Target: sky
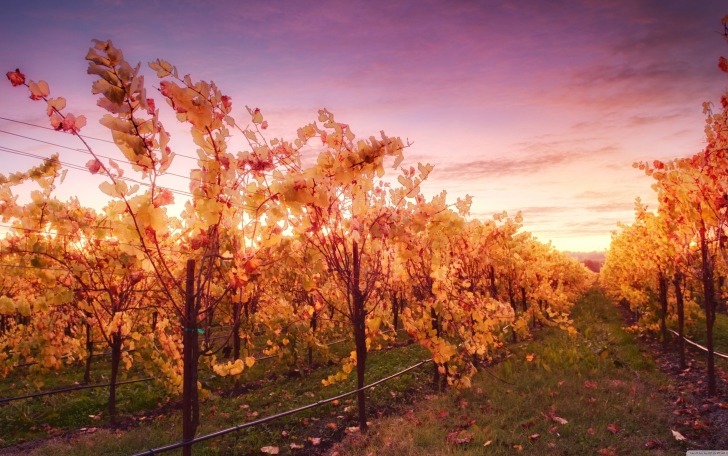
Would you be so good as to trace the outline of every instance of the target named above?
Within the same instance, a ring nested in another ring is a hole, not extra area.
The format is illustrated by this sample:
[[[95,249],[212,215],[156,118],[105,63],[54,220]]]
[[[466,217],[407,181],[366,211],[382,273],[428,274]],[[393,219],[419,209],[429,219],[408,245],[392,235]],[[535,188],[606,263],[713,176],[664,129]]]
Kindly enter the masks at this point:
[[[428,162],[436,167],[422,189],[427,196],[447,190],[450,203],[467,194],[474,196],[471,218],[487,219],[497,212],[524,213],[524,229],[561,250],[586,251],[607,249],[617,222],[632,222],[635,197],[656,208],[650,179],[631,167],[633,162],[692,155],[704,147],[702,102],[717,103],[728,82],[717,66],[719,56],[728,54],[720,22],[728,7],[723,1],[632,0],[410,1],[214,1],[109,0],[89,2],[3,2],[0,18],[0,71],[21,70],[28,79],[48,81],[52,95],[68,99],[67,111],[90,119],[82,134],[106,140],[111,136],[97,121],[105,113],[96,106],[84,58],[92,39],[111,39],[131,64],[141,62],[148,89],[164,112],[166,106],[154,91],[158,79],[145,63],[162,57],[196,79],[212,80],[233,99],[233,115],[240,123],[249,118],[245,106],[260,108],[269,124],[269,136],[294,140],[297,128],[316,120],[318,109],[326,108],[362,138],[382,131],[413,143],[405,152],[405,165]],[[0,83],[0,146],[44,157],[59,151],[62,161],[82,166],[90,157],[73,149],[81,146],[76,137],[19,123],[49,126],[44,106],[4,79]],[[72,169],[56,192],[61,199],[78,196],[82,204],[100,208],[106,199],[97,188],[102,178]],[[172,149],[180,154],[195,155],[188,128],[169,118],[164,126],[172,131]],[[22,171],[38,164],[39,159],[0,151],[0,174]],[[186,176],[196,162],[178,156],[171,171]],[[91,139],[95,152],[123,158],[113,145]],[[162,185],[185,190],[190,181],[170,175]]]

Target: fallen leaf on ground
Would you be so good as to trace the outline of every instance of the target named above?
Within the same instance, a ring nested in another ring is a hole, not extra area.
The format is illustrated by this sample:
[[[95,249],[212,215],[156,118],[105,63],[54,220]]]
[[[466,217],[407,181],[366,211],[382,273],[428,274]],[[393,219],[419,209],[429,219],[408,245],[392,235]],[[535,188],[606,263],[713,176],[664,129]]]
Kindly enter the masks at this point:
[[[679,432],[674,430],[671,430],[672,433],[676,440],[680,441],[684,440],[688,440]]]
[[[540,436],[540,434],[536,433],[531,435],[527,438],[532,441],[538,439]]]
[[[584,388],[589,389],[596,389],[597,387],[597,383],[595,382],[589,381],[585,381],[584,384]]]
[[[489,446],[492,442],[492,440],[487,440],[489,441],[485,442],[483,446]]]
[[[290,446],[291,449],[300,449],[304,448],[304,445],[300,445],[295,443],[291,443]]]
[[[320,445],[321,441],[321,438],[313,438],[309,437],[308,439],[312,444],[312,445],[316,446]]]
[[[656,449],[661,447],[662,446],[662,442],[659,440],[650,440],[645,444],[645,448],[650,449]]]
[[[607,426],[607,430],[614,434],[615,434],[619,431],[620,427],[618,425],[614,424],[608,424]]]
[[[559,423],[560,424],[564,425],[568,423],[568,421],[563,418],[557,416],[553,416],[552,419],[554,421]]]
[[[447,436],[447,441],[451,443],[459,444],[471,442],[474,438],[473,436],[465,431],[456,431],[452,432],[449,432]]]
[[[266,446],[264,447],[260,448],[261,452],[269,454],[278,454],[279,452],[279,447],[275,446]]]
[[[528,354],[526,355],[526,359],[528,362],[532,362],[535,358],[536,355],[534,354]]]
[[[596,431],[592,428],[590,428],[586,431],[591,435],[595,435]]]

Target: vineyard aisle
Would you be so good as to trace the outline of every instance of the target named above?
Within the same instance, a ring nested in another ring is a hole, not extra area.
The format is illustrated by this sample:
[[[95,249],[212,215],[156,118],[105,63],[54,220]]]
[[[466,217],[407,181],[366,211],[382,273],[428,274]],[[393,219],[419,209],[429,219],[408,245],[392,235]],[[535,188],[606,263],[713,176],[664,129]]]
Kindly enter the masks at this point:
[[[351,435],[333,448],[328,455],[393,455],[558,454],[603,454],[607,455],[636,454],[683,454],[690,449],[728,449],[727,435],[719,430],[728,420],[725,398],[711,402],[700,394],[705,388],[691,382],[691,375],[668,375],[663,367],[670,364],[668,355],[659,357],[660,344],[641,341],[633,334],[625,331],[620,309],[598,290],[593,288],[574,307],[574,323],[580,333],[575,338],[558,329],[545,329],[535,332],[534,339],[510,346],[503,362],[474,377],[472,390],[450,392],[418,403],[403,415],[384,418],[374,422],[367,440]],[[705,371],[704,356],[690,352],[693,370]],[[725,374],[718,387],[725,391]],[[728,365],[720,364],[724,371]]]

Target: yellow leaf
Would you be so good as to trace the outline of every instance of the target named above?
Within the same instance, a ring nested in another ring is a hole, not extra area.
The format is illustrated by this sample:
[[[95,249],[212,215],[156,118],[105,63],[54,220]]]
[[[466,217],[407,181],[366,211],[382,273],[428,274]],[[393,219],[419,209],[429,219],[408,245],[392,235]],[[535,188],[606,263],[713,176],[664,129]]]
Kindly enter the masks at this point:
[[[13,302],[13,300],[6,296],[2,296],[1,298],[0,296],[0,314],[10,314],[15,313],[15,306]]]

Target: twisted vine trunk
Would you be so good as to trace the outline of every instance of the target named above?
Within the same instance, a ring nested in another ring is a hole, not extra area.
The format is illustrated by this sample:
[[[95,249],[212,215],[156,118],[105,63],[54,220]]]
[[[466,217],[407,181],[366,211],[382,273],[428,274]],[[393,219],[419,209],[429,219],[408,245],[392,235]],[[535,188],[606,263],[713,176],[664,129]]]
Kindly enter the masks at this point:
[[[197,372],[199,353],[197,323],[197,315],[198,311],[195,301],[194,279],[195,271],[195,260],[188,260],[187,267],[185,313],[183,320],[184,325],[183,342],[183,358],[184,362],[183,371],[183,441],[188,441],[194,438],[199,421],[199,402],[197,384],[198,376]],[[192,444],[183,446],[183,456],[192,456]]]
[[[357,389],[363,388],[365,384],[365,367],[367,351],[366,346],[365,313],[363,296],[360,287],[360,257],[358,249],[358,244],[355,240],[353,243],[353,276],[350,282],[350,291],[353,303],[351,316],[354,324],[355,346],[357,361],[356,365],[357,373]],[[366,399],[364,391],[358,391],[357,396],[359,423],[361,432],[367,432],[366,411]]]
[[[667,279],[661,271],[658,276],[659,294],[659,299],[661,307],[661,325],[662,339],[663,351],[667,352],[668,348],[668,336],[666,322],[666,318],[668,309],[667,292],[668,284]]]
[[[393,322],[393,326],[395,333],[395,340],[396,338],[396,332],[398,328],[399,322],[399,317],[400,303],[396,292],[395,294],[394,292],[392,302]]]
[[[313,336],[314,336],[317,328],[318,316],[318,311],[316,311],[312,297],[308,295],[307,299],[309,304],[314,308],[314,312],[311,319],[310,324],[310,328]],[[313,367],[313,348],[311,344],[309,344],[308,351],[308,361],[309,367]]]
[[[700,242],[702,262],[702,282],[704,294],[704,302],[706,322],[706,334],[708,354],[708,393],[712,396],[716,395],[716,387],[714,357],[713,334],[713,327],[715,319],[716,302],[713,271],[708,258],[708,249],[704,225],[700,230]]]
[[[515,321],[518,315],[517,309],[517,305],[515,302],[514,294],[513,290],[513,286],[510,279],[508,281],[508,286],[507,290],[510,304],[514,312],[514,316],[513,337],[513,343],[517,343],[517,335],[515,329]]]
[[[90,384],[90,377],[91,365],[93,354],[93,350],[92,329],[90,324],[88,320],[88,314],[87,319],[85,324],[86,328],[86,341],[87,355],[85,368],[84,375],[84,381],[86,384]]]
[[[116,386],[118,375],[118,371],[121,358],[121,352],[122,340],[120,331],[118,331],[112,335],[111,352],[111,368],[110,385],[108,409],[111,425],[116,424]]]
[[[679,336],[678,341],[678,347],[680,358],[680,369],[686,369],[684,341],[684,302],[683,291],[681,287],[682,275],[679,270],[674,274],[673,282],[676,298],[678,321],[678,332]]]

